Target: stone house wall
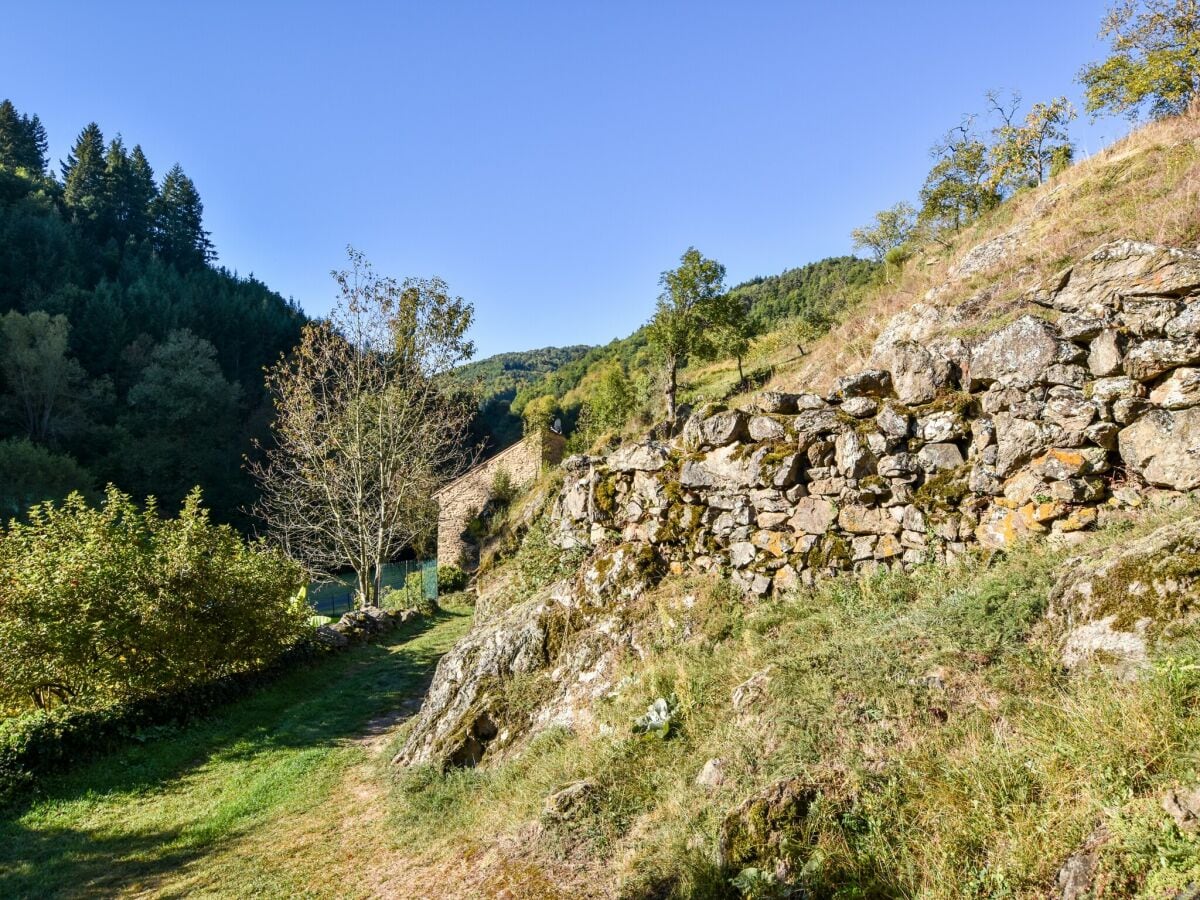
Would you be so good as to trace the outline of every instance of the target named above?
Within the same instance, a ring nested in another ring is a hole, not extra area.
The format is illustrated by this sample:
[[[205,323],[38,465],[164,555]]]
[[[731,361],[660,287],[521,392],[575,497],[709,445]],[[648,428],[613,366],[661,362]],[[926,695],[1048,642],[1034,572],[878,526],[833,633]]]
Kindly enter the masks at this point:
[[[464,538],[464,532],[470,519],[477,515],[489,498],[497,473],[506,471],[515,488],[522,488],[537,478],[545,465],[557,465],[562,458],[565,441],[562,435],[547,431],[530,435],[475,467],[437,493],[435,497],[439,507],[437,565],[460,565],[465,561],[470,569],[475,564],[470,558],[472,549]]]

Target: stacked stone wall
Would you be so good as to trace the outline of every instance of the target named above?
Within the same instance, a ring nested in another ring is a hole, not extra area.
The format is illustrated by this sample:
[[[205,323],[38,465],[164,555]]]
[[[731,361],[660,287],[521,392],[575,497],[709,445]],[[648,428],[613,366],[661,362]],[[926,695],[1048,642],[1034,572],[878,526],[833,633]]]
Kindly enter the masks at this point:
[[[465,534],[469,521],[479,513],[491,496],[492,488],[499,473],[506,472],[514,488],[522,488],[537,478],[544,465],[555,465],[561,462],[565,440],[561,435],[546,431],[529,435],[510,447],[480,464],[438,492],[436,499],[439,507],[437,560],[439,565],[465,565],[468,570],[474,566],[473,549]]]
[[[1067,544],[1123,506],[1138,505],[1153,491],[1188,492],[1200,487],[1200,253],[1120,240],[1103,247],[1028,295],[1008,322],[975,339],[944,337],[922,343],[891,327],[875,349],[871,369],[841,378],[830,395],[764,393],[750,409],[700,410],[675,440],[626,446],[605,457],[573,457],[555,513],[557,540],[564,546],[647,545],[667,569],[727,572],[751,593],[763,594],[831,573],[954,558],[974,543],[1001,548],[1026,535],[1044,535]]]

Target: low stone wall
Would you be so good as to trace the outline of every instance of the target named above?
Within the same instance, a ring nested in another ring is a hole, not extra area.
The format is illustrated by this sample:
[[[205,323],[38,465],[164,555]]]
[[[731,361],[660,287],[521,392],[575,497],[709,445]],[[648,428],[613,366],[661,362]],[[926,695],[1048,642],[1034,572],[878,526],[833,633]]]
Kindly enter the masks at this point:
[[[760,595],[836,571],[952,559],[973,543],[1000,549],[1025,535],[1041,534],[1068,544],[1124,506],[1137,506],[1153,491],[1181,493],[1200,489],[1200,253],[1120,240],[1104,246],[1026,297],[1025,314],[973,342],[955,336],[923,343],[891,328],[875,349],[872,369],[841,378],[830,396],[762,394],[754,410],[701,411],[674,442],[627,446],[605,457],[575,457],[564,464],[569,474],[555,510],[556,538],[561,546],[634,545],[652,550],[644,556],[676,569],[727,572],[750,592]]]
[[[630,606],[666,572],[726,575],[750,594],[776,593],[838,572],[916,566],[927,560],[950,560],[974,546],[1000,548],[1035,534],[1068,546],[1128,508],[1200,490],[1200,252],[1121,241],[1104,246],[1015,302],[1010,317],[977,335],[923,333],[929,302],[899,315],[878,339],[869,370],[841,377],[828,395],[761,393],[750,410],[700,408],[673,441],[630,444],[604,456],[577,456],[563,462],[564,485],[546,516],[550,537],[559,547],[588,553],[577,572],[525,599],[482,600],[472,630],[444,657],[396,762],[403,764],[469,765],[498,756],[547,727],[596,727],[593,705],[620,683],[623,661],[659,639],[651,616],[637,614]],[[1189,541],[1157,568],[1148,565],[1172,539],[1170,535],[1130,547],[1100,568],[1081,568],[1064,578],[1051,601],[1052,620],[1067,633],[1066,662],[1091,648],[1136,657],[1147,636],[1120,630],[1177,615],[1180,591],[1195,592],[1195,546]],[[498,727],[506,712],[496,679],[541,672],[551,689],[523,728]],[[1173,533],[1195,531],[1194,518]]]
[[[497,474],[502,471],[507,473],[514,487],[521,488],[536,479],[545,465],[557,465],[562,458],[565,441],[562,435],[547,431],[530,435],[474,468],[435,494],[439,507],[437,565],[463,565],[468,570],[474,567],[473,549],[463,535],[471,518],[478,514],[488,500]]]

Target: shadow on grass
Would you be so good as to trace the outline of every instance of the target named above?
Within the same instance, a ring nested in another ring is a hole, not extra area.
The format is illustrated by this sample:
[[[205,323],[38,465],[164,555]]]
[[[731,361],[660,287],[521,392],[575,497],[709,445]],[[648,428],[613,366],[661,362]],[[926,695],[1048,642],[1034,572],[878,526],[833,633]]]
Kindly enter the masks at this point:
[[[146,740],[90,761],[66,773],[44,779],[37,795],[0,812],[0,897],[105,896],[174,871],[250,825],[251,818],[307,790],[307,782],[329,773],[328,753],[353,743],[374,720],[426,688],[445,646],[437,640],[422,640],[430,629],[463,617],[461,612],[444,612],[406,624],[379,643],[362,646],[285,674],[261,690],[180,728],[152,729]],[[171,794],[171,803],[147,814],[147,796]],[[247,793],[235,796],[230,784]]]
[[[84,897],[105,897],[177,870],[205,852],[204,845],[180,843],[180,832],[176,830],[104,836],[87,829],[61,828],[32,829],[8,820],[0,823],[0,896],[7,898],[39,898],[61,896]]]

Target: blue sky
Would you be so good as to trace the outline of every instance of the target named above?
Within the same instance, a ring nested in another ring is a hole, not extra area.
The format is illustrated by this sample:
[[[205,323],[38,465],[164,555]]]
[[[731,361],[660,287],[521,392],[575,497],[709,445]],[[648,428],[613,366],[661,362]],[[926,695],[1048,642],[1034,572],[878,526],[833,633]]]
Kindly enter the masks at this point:
[[[964,113],[982,109],[985,89],[1018,88],[1028,101],[1079,93],[1074,74],[1104,51],[1094,37],[1105,6],[1103,0],[814,3],[338,2],[70,3],[45,1],[6,8],[0,94],[44,119],[56,162],[88,120],[143,147],[159,174],[178,160],[197,183],[222,264],[254,274],[316,315],[327,311],[335,293],[328,275],[353,243],[389,275],[440,275],[476,306],[480,355],[556,344],[599,343],[627,334],[649,317],[659,276],[691,244],[726,264],[731,283],[851,250],[848,231],[898,199],[914,197],[928,166],[928,146]],[[1123,121],[1082,119],[1074,126],[1081,152],[1092,152],[1127,129]]]

